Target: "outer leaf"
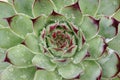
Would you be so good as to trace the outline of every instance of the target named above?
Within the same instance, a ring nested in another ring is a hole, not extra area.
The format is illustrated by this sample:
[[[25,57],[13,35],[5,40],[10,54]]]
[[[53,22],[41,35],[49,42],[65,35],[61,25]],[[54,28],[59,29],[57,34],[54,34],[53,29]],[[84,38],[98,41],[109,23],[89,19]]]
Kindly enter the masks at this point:
[[[8,58],[13,65],[20,67],[27,67],[32,66],[32,59],[34,56],[34,54],[28,50],[25,46],[21,45],[17,45],[17,46],[11,48],[6,52],[8,52],[7,55]]]
[[[82,16],[78,2],[76,3],[75,3],[72,5],[66,7],[62,9],[62,13],[68,20],[76,25],[79,25],[81,20]]]
[[[76,77],[83,71],[80,65],[81,64],[76,64],[70,63],[68,64],[67,64],[63,66],[58,67],[58,71],[61,76],[66,79],[71,79]]]
[[[34,80],[62,80],[62,78],[55,72],[42,70],[38,70],[35,75]]]
[[[101,56],[106,48],[107,45],[105,44],[103,39],[99,36],[96,36],[96,37],[92,39],[88,42],[89,46],[89,49],[88,50],[90,54],[90,58],[96,59],[97,58]]]
[[[100,8],[98,10],[98,15],[102,15],[100,14],[107,15],[111,15],[118,9],[120,4],[120,0],[100,0]],[[110,5],[105,5],[108,4]]]
[[[100,29],[99,34],[105,37],[106,38],[111,38],[115,36],[117,34],[118,30],[118,26],[119,22],[113,18],[111,19],[110,19],[106,17],[102,17],[100,21]]]
[[[9,48],[18,44],[22,42],[22,39],[15,34],[8,28],[1,28],[0,31],[0,47],[3,48]]]
[[[119,46],[120,42],[120,32],[113,40],[108,43],[108,48],[109,46],[112,50],[113,49],[119,53],[120,56],[120,44]]]
[[[80,7],[83,14],[85,14],[94,15],[99,5],[99,0],[79,0]]]
[[[33,16],[32,12],[32,8],[33,2],[35,0],[14,0],[14,6],[17,12],[26,14],[32,17]]]
[[[0,12],[0,18],[6,18],[11,16],[15,14],[15,12],[12,6],[12,5],[9,4],[5,2],[0,1],[0,10],[3,10],[1,11]]]
[[[34,16],[37,17],[42,14],[49,15],[53,10],[53,5],[50,0],[35,0],[33,7]]]
[[[35,71],[35,68],[34,67],[26,68],[18,68],[11,66],[10,66],[2,73],[1,78],[1,80],[33,80]]]
[[[99,21],[91,17],[84,17],[82,24],[81,23],[81,28],[83,32],[86,39],[88,40],[95,36],[97,34],[98,30],[99,25],[98,27]]]
[[[32,61],[34,65],[36,65],[38,67],[45,69],[49,71],[54,71],[56,67],[56,65],[50,61],[49,57],[48,57],[43,54],[39,54],[35,56]]]
[[[102,71],[102,77],[108,78],[116,76],[120,71],[120,58],[117,53],[113,52],[113,53],[110,54],[110,52],[107,56],[107,57],[102,58],[99,60],[98,60],[103,70]]]
[[[35,35],[31,33],[32,34],[28,34],[26,37],[24,42],[27,47],[33,51],[38,52],[39,54],[40,51],[38,43],[38,39]]]
[[[32,22],[28,16],[22,15],[16,15],[18,16],[14,16],[11,21],[10,24],[12,30],[19,35],[24,38],[27,33],[29,33],[33,32],[32,27],[33,23],[32,25]]]
[[[99,65],[94,61],[90,60],[92,61],[87,60],[85,61],[83,61],[83,66],[84,64],[85,69],[83,73],[80,77],[80,80],[102,80],[100,79],[101,73],[101,69],[100,65]]]

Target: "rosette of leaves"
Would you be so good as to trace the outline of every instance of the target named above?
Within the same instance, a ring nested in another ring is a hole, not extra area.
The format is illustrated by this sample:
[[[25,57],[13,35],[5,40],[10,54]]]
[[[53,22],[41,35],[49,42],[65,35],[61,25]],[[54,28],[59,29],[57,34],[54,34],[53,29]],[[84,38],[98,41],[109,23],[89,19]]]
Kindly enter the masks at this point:
[[[120,0],[9,0],[6,2],[0,1],[0,55],[0,80],[119,80],[120,78],[120,31],[119,33],[120,27]]]

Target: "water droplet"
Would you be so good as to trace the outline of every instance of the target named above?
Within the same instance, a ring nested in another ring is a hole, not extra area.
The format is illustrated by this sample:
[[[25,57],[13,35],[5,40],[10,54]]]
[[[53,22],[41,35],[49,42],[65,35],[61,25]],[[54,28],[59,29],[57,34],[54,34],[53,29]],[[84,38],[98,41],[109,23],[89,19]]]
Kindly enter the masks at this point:
[[[22,60],[25,64],[26,60],[25,59],[21,59],[21,62]]]
[[[115,1],[114,0],[113,5],[116,5],[119,4]]]
[[[75,17],[72,13],[72,19],[75,19]]]
[[[10,38],[11,37],[7,37],[8,41]]]
[[[19,76],[23,79],[26,79],[28,77],[25,75]]]
[[[13,72],[14,69],[12,68],[7,69],[11,72]]]

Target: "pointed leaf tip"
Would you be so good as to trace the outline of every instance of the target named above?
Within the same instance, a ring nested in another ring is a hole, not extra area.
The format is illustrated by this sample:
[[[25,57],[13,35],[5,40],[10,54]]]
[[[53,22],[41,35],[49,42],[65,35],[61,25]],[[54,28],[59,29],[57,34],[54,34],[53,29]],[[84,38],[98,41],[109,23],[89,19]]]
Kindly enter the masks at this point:
[[[62,15],[58,13],[53,10],[51,14],[49,15],[58,16],[62,16]]]
[[[74,9],[81,11],[80,8],[78,1],[77,2],[69,6],[66,7],[72,7]]]
[[[119,34],[118,33],[118,26],[120,22],[120,21],[119,21],[114,18],[112,18],[113,23],[112,24],[112,25],[115,29],[116,30],[115,35]]]

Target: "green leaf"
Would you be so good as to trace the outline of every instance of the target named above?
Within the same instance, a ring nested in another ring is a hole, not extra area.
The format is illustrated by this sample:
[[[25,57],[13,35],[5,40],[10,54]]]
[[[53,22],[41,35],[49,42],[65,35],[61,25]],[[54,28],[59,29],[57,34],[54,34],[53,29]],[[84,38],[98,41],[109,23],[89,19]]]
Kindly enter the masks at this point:
[[[86,39],[88,40],[92,38],[97,34],[98,30],[98,20],[95,19],[91,17],[86,17],[88,16],[84,17],[83,21],[80,27],[82,31],[83,32]]]
[[[73,62],[76,64],[81,62],[85,57],[87,54],[87,50],[89,46],[88,44],[84,44],[80,50],[75,53],[77,54],[75,54]]]
[[[113,41],[112,39],[108,44],[108,47],[118,52],[120,56],[120,44],[119,46],[120,42],[120,31],[119,33],[114,39],[113,37]]]
[[[83,71],[80,64],[76,64],[71,63],[61,66],[58,67],[58,71],[61,76],[66,79],[71,79],[76,77]]]
[[[62,9],[61,13],[65,16],[68,20],[69,21],[76,25],[80,25],[80,22],[82,18],[82,16],[79,5],[78,6],[78,2],[76,3],[75,3]]]
[[[99,5],[99,1],[97,0],[79,0],[79,2],[80,8],[83,14],[85,14],[94,15],[96,12]]]
[[[72,57],[76,52],[78,46],[76,45],[75,44],[70,52],[69,53],[69,49],[67,53],[67,51],[64,53],[62,53],[62,57]]]
[[[11,63],[16,66],[19,67],[27,67],[32,66],[32,59],[34,56],[34,54],[28,49],[24,46],[22,45],[17,45],[17,46],[10,48],[7,52],[7,56]]]
[[[5,50],[0,48],[0,61],[4,61],[4,60],[6,53],[5,55]]]
[[[83,62],[84,68],[84,72],[83,73],[80,77],[80,80],[100,80],[98,79],[101,75],[101,72],[102,70],[100,66],[97,62],[90,60],[86,60],[84,61]]]
[[[62,8],[65,8],[63,7],[68,6],[75,3],[77,0],[52,0],[54,4],[55,5],[54,10],[58,12],[61,12]]]
[[[10,64],[6,62],[0,62],[0,73],[2,73]]]
[[[100,64],[102,68],[102,77],[106,78],[110,78],[114,76],[116,76],[119,71],[120,65],[120,58],[117,53],[113,52],[108,52],[108,55],[107,56],[100,59],[98,61]]]
[[[33,28],[36,35],[39,36],[40,35],[40,31],[42,31],[42,30],[45,26],[46,21],[46,17],[42,15],[43,16],[36,17],[38,18],[33,19]]]
[[[54,71],[56,67],[56,64],[52,63],[49,58],[50,57],[45,56],[43,52],[42,54],[39,54],[34,57],[32,61],[34,65],[36,65],[38,67],[45,69],[49,71]]]
[[[1,11],[0,12],[0,18],[6,18],[14,15],[15,13],[15,12],[12,5],[8,4],[10,3],[0,1],[0,10],[3,10]]]
[[[32,17],[33,17],[32,11],[32,7],[33,3],[34,0],[14,0],[14,6],[17,12],[19,13],[23,13],[28,15]]]
[[[98,15],[111,15],[118,9],[120,4],[120,0],[100,0],[100,6],[98,10]],[[106,5],[107,4],[109,5]]]
[[[4,19],[0,19],[0,25],[4,27],[8,27],[9,26],[7,21]]]
[[[111,80],[120,80],[120,77],[116,77]]]
[[[66,19],[64,15],[63,17],[63,15],[58,13],[54,11],[48,16],[47,21],[48,23],[52,22],[56,22],[65,21]]]
[[[13,17],[10,23],[11,28],[12,30],[23,38],[25,37],[27,33],[29,33],[33,32],[32,28],[33,26],[32,22],[28,16],[24,15],[17,15]]]
[[[110,19],[106,17],[103,17],[101,18],[100,23],[99,22],[100,30],[99,30],[99,34],[102,35],[103,37],[105,37],[105,38],[111,38],[114,37],[116,34],[117,33],[116,31],[117,31],[116,29],[117,29],[118,26],[117,24],[118,22],[115,22],[115,20],[114,19]],[[114,25],[116,23],[116,25]],[[117,26],[116,25],[117,25]]]
[[[103,52],[106,48],[107,45],[105,44],[103,39],[99,36],[96,36],[96,37],[92,39],[89,41],[88,40],[89,47],[88,51],[90,54],[90,58],[96,59],[100,57],[103,53]]]
[[[3,48],[9,48],[14,46],[22,42],[22,39],[19,37],[8,28],[0,28],[0,47]]]
[[[24,42],[26,46],[30,49],[35,52],[38,52],[39,54],[40,51],[38,43],[38,39],[35,35],[31,33],[32,34],[28,34],[25,38]]]
[[[115,14],[113,17],[119,21],[120,21],[120,8]]]
[[[37,17],[42,14],[49,15],[53,10],[53,5],[50,0],[36,0],[34,1],[33,10],[34,16]]]
[[[62,80],[62,79],[56,72],[43,70],[40,70],[36,71],[35,75],[34,80]]]
[[[1,75],[1,80],[33,80],[35,72],[35,68],[34,67],[24,68],[17,68],[13,66],[9,66]]]

